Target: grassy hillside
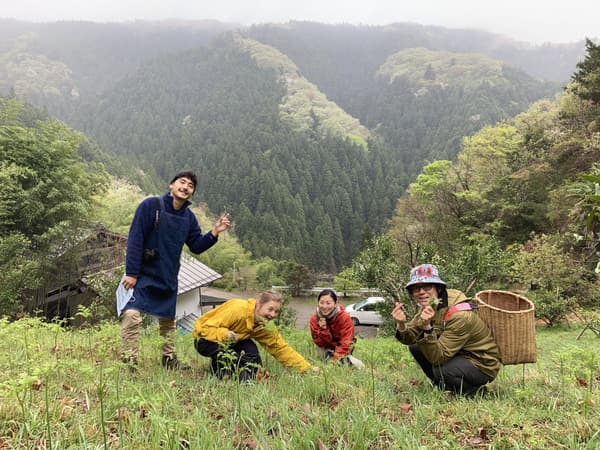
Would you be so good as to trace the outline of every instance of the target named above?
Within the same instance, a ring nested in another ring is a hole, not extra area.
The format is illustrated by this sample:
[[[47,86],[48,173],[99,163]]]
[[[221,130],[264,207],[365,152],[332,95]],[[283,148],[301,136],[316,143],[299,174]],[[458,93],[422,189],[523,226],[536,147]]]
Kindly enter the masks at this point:
[[[329,101],[325,95],[313,84],[300,75],[298,67],[284,54],[275,48],[247,38],[238,38],[235,43],[250,54],[259,67],[272,69],[280,74],[280,80],[284,81],[287,89],[287,93],[280,108],[280,114],[282,122],[288,124],[295,130],[304,131],[315,128],[318,133],[324,134],[328,133],[350,139],[366,148],[370,133],[368,129],[361,125],[358,119],[352,117],[333,102]]]
[[[382,76],[392,83],[396,77],[404,77],[417,86],[438,85],[444,88],[451,84],[469,88],[487,81],[490,85],[507,84],[508,80],[502,74],[503,62],[480,55],[473,54],[433,51],[421,48],[402,50],[390,56],[378,70],[377,75]]]
[[[272,376],[264,382],[241,386],[229,380],[219,381],[208,374],[207,360],[194,353],[190,334],[178,338],[178,355],[193,365],[191,373],[169,373],[159,366],[158,330],[152,326],[143,333],[141,363],[138,373],[131,373],[118,362],[119,330],[116,322],[74,331],[30,318],[10,323],[0,320],[0,349],[5,357],[0,360],[0,448],[94,448],[105,447],[131,449],[152,448],[186,449],[247,448],[337,448],[360,449],[472,448],[537,448],[598,449],[600,442],[600,361],[597,350],[599,338],[589,331],[577,341],[578,327],[538,331],[538,364],[504,367],[485,398],[471,400],[455,399],[431,387],[417,369],[406,348],[391,338],[359,339],[356,355],[364,360],[368,369],[361,371],[327,365],[319,374],[301,375],[284,369],[270,357],[263,358]],[[306,330],[282,331],[292,345],[315,362],[315,352]]]

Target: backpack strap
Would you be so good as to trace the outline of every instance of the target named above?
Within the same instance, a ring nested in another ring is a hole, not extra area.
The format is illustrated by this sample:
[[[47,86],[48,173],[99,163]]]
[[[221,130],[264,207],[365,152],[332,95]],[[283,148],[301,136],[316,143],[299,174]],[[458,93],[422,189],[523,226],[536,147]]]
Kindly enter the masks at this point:
[[[155,212],[154,227],[154,231],[158,231],[158,227],[159,225],[160,219],[161,199],[160,197],[156,197],[154,198],[155,202]]]
[[[478,308],[477,304],[467,303],[469,302],[462,302],[464,303],[459,303],[452,306],[446,311],[443,321],[442,325],[442,329],[445,329],[447,322],[452,315],[457,312],[462,311],[472,311]]]

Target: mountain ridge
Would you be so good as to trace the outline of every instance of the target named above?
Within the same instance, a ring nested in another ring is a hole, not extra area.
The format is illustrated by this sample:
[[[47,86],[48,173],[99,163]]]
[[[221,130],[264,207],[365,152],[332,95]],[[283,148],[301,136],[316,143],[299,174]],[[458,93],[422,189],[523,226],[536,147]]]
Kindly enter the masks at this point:
[[[200,192],[211,211],[229,210],[236,221],[240,242],[256,256],[293,259],[318,270],[334,272],[349,262],[359,249],[365,236],[384,229],[399,197],[427,160],[453,159],[460,150],[462,139],[483,127],[523,111],[532,102],[556,91],[556,86],[538,81],[520,70],[495,61],[507,83],[476,82],[460,86],[431,86],[427,95],[414,95],[421,87],[402,76],[390,82],[375,75],[395,49],[422,42],[423,36],[410,34],[409,29],[394,27],[391,40],[378,29],[301,24],[303,34],[298,35],[298,24],[292,23],[285,27],[256,27],[240,31],[174,34],[158,48],[148,48],[163,34],[156,32],[148,42],[127,37],[126,27],[96,26],[79,49],[68,47],[54,48],[55,43],[65,43],[68,27],[45,43],[29,43],[31,52],[46,49],[55,61],[74,61],[69,67],[80,93],[76,101],[66,95],[53,104],[49,95],[41,99],[42,105],[72,126],[85,132],[106,151],[156,174],[165,182],[181,167],[198,171],[201,182]],[[424,80],[427,67],[418,62],[409,67]],[[97,40],[105,29],[119,31],[106,42]],[[109,66],[129,54],[133,56],[119,68]],[[256,58],[259,50],[265,61]],[[428,48],[428,54],[441,55]]]

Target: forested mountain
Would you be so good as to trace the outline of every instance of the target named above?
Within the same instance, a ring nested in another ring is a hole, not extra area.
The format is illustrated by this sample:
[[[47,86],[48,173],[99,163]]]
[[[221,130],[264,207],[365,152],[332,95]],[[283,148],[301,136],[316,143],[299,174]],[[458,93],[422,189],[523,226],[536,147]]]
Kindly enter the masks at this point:
[[[280,107],[280,117],[282,121],[296,131],[311,131],[320,135],[331,134],[348,138],[366,147],[370,132],[355,118],[349,115],[336,104],[327,99],[325,95],[313,84],[300,75],[299,69],[288,57],[272,47],[260,43],[251,39],[236,37],[235,44],[248,52],[259,67],[273,70],[279,74],[279,80],[286,84],[286,92],[283,102]]]
[[[8,94],[11,87],[20,96],[65,118],[71,104],[109,89],[117,82],[137,69],[140,63],[158,56],[210,45],[216,37],[229,30],[241,29],[240,25],[210,21],[179,21],[112,23],[74,22],[30,23],[0,18],[0,94]],[[372,75],[388,56],[404,49],[419,47],[443,51],[481,53],[519,68],[537,78],[565,83],[577,61],[583,56],[584,43],[577,43],[534,46],[482,31],[453,29],[404,23],[379,26],[327,25],[308,22],[291,22],[286,24],[253,26],[247,30],[249,37],[278,49],[298,65],[304,77],[317,85],[322,92],[356,117],[361,117],[352,107],[351,100],[371,83]]]
[[[239,240],[256,255],[297,260],[311,266],[333,271],[349,260],[360,246],[366,226],[380,230],[383,218],[390,215],[395,202],[407,183],[399,163],[390,159],[390,153],[383,145],[373,144],[368,150],[345,137],[318,131],[317,126],[301,132],[281,121],[280,106],[287,90],[276,72],[259,68],[247,52],[232,44],[166,57],[146,64],[135,77],[124,81],[97,105],[81,114],[81,127],[97,138],[101,144],[122,153],[148,160],[165,180],[181,167],[195,168],[200,178],[200,196],[214,212],[229,211],[233,215]]]
[[[584,56],[585,50],[584,42],[564,44],[547,44],[536,46],[480,30],[466,29],[451,29],[435,26],[427,26],[411,23],[395,23],[385,26],[358,26],[346,24],[330,25],[312,22],[293,21],[285,24],[269,24],[252,26],[247,31],[249,37],[272,46],[287,54],[301,69],[304,75],[318,84],[327,95],[338,103],[346,90],[339,82],[346,78],[346,84],[355,84],[369,79],[372,72],[390,55],[404,49],[421,47],[433,50],[466,53],[478,53],[519,68],[535,78],[562,83],[568,80],[576,63]]]
[[[528,47],[500,36],[473,30],[451,30],[438,27],[426,27],[414,24],[393,24],[386,27],[359,27],[347,25],[329,25],[307,22],[293,22],[283,25],[264,25],[251,27],[247,32],[248,36],[278,48],[295,62],[304,76],[312,81],[330,98],[372,130],[376,129],[397,152],[398,157],[406,164],[407,173],[413,174],[419,171],[423,161],[441,158],[454,158],[460,147],[461,139],[486,125],[511,117],[527,108],[531,101],[553,95],[561,89],[561,80],[565,84],[577,60],[583,53],[584,43],[552,47]],[[386,77],[381,75],[395,62],[401,59],[401,55],[406,55],[403,69],[397,69],[403,76]],[[490,71],[476,69],[477,65],[494,67],[502,82],[496,83],[486,78]],[[431,63],[438,58],[453,64],[452,71],[449,63],[433,72]],[[564,71],[540,74],[540,68],[555,68],[563,66]],[[474,67],[476,75],[467,80],[461,69],[473,71]],[[530,74],[555,81],[541,82],[525,74]],[[444,79],[445,75],[451,83],[441,83],[436,78]],[[459,62],[467,60],[471,60],[464,67]]]
[[[370,244],[355,260],[344,275],[365,284],[372,284],[397,299],[404,293],[403,285],[399,282],[412,266],[427,260],[444,267],[444,279],[451,285],[473,292],[491,288],[524,290],[535,305],[536,316],[550,325],[557,324],[577,307],[598,307],[600,300],[600,163],[600,46],[587,40],[588,56],[578,67],[567,90],[557,101],[539,101],[513,119],[483,129],[464,139],[462,149],[455,161],[440,160],[427,164],[399,201],[389,229]]]
[[[146,174],[156,172],[164,184],[180,168],[196,169],[201,179],[198,197],[215,213],[227,210],[233,214],[240,242],[256,256],[293,259],[318,270],[334,272],[349,262],[360,248],[364,237],[383,228],[398,198],[427,160],[456,157],[462,137],[526,109],[530,102],[557,92],[559,85],[535,80],[523,71],[491,58],[472,54],[476,51],[489,54],[501,38],[480,32],[456,31],[402,24],[380,27],[329,26],[305,23],[255,27],[241,32],[218,34],[229,26],[218,24],[182,24],[152,24],[137,23],[126,25],[74,23],[27,25],[8,22],[0,48],[0,88],[46,108],[90,136],[106,151],[133,162],[128,178],[133,179],[141,166]],[[524,53],[517,45],[505,40],[502,48]],[[74,33],[83,39],[68,39]],[[35,32],[24,36],[23,29]]]
[[[79,101],[87,99],[110,88],[117,82],[136,70],[141,62],[161,55],[209,45],[214,38],[225,31],[234,29],[236,25],[210,21],[185,22],[181,21],[110,23],[76,22],[31,23],[5,19],[0,19],[0,94],[7,94],[11,88],[20,96],[40,107],[47,107],[50,112],[66,120],[71,117],[73,109]]]
[[[419,48],[403,50],[390,56],[378,69],[372,87],[365,89],[372,94],[365,97],[363,108],[364,122],[369,128],[374,129],[396,150],[410,176],[420,171],[423,161],[442,159],[454,159],[460,149],[462,138],[470,135],[486,125],[510,118],[524,110],[534,101],[545,96],[552,97],[554,90],[552,86],[541,84],[520,71],[501,62],[480,55],[435,51]]]

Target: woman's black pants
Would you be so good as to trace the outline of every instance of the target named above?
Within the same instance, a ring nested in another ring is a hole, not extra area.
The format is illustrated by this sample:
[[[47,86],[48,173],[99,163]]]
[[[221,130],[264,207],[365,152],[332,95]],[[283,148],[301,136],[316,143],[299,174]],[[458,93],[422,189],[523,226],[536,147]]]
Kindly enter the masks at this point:
[[[201,356],[211,357],[211,370],[213,374],[220,378],[229,375],[237,377],[240,382],[255,379],[258,368],[262,366],[262,362],[258,348],[254,341],[250,339],[243,340],[230,344],[223,344],[200,338],[195,340],[194,344],[197,351]]]
[[[437,386],[441,389],[449,390],[467,397],[472,397],[486,384],[494,379],[483,372],[475,366],[467,358],[460,356],[456,356],[452,358],[443,365],[437,366],[432,365],[425,357],[419,348],[417,344],[413,344],[408,347],[412,355],[429,379]]]

